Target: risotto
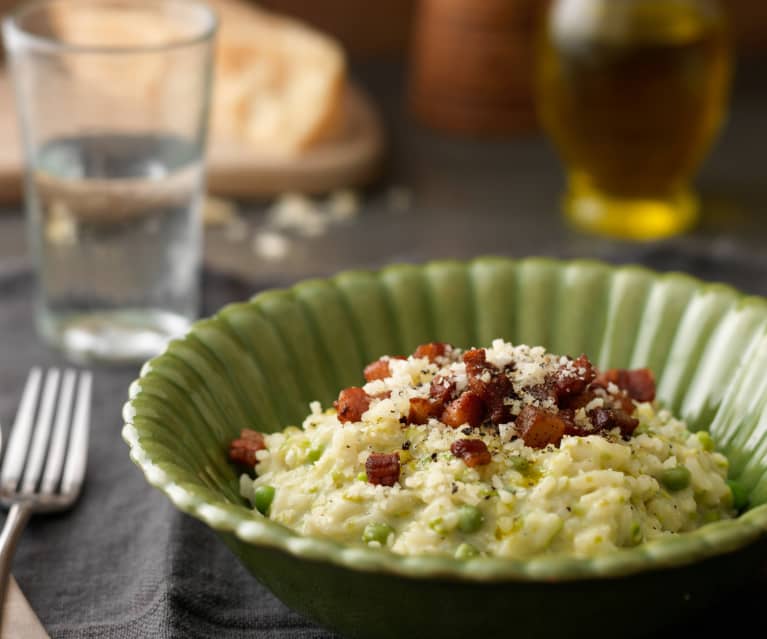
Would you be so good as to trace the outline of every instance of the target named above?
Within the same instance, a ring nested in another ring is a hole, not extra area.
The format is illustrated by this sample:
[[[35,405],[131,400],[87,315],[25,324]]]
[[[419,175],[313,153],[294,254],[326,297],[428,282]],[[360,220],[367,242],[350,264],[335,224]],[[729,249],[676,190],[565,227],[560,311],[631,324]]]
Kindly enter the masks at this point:
[[[241,477],[241,493],[254,505],[254,516],[267,517],[303,534],[386,548],[399,554],[450,554],[461,560],[477,556],[526,558],[543,553],[565,553],[582,558],[695,529],[705,523],[736,515],[737,496],[727,479],[728,463],[706,431],[691,433],[684,423],[654,405],[655,386],[652,373],[646,369],[597,371],[585,355],[575,359],[548,353],[541,347],[513,345],[498,338],[490,347],[462,350],[443,343],[422,344],[410,358],[383,357],[365,368],[366,385],[342,390],[333,409],[314,402],[301,427],[292,426],[272,435],[246,430],[230,445],[230,458],[256,471]]]

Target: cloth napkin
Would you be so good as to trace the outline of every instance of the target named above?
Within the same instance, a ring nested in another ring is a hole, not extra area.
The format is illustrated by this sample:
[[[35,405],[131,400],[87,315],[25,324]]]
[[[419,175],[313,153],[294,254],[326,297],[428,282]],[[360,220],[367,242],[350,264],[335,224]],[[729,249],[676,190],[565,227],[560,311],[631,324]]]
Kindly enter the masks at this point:
[[[292,612],[260,585],[205,525],[175,509],[164,495],[149,486],[128,458],[127,448],[120,438],[121,410],[129,383],[138,375],[138,367],[96,369],[89,459],[84,493],[74,509],[62,514],[33,517],[19,544],[13,570],[21,587],[51,637],[115,639],[148,638],[199,638],[330,639],[335,636]],[[24,266],[0,270],[0,423],[10,428],[28,369],[34,364],[62,364],[62,359],[41,345],[34,332],[31,297],[32,275]],[[674,249],[642,250],[621,259],[641,262],[663,269],[683,269],[714,279],[725,279],[754,293],[767,293],[767,269],[762,265],[723,261]],[[708,636],[735,631],[763,606],[758,600],[766,582],[726,597],[707,619],[668,630],[668,636]],[[205,313],[211,313],[228,301],[245,299],[255,292],[247,283],[208,272],[205,281]]]

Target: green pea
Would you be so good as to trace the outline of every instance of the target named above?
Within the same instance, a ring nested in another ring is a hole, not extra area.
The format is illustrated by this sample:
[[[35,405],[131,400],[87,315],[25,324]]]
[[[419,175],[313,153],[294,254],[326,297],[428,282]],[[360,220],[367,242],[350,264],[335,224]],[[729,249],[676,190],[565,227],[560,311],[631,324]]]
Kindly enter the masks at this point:
[[[449,532],[442,518],[438,517],[431,520],[428,524],[431,529],[435,531],[438,535],[445,536]]]
[[[472,533],[477,531],[482,525],[484,521],[484,517],[479,509],[470,505],[464,505],[459,508],[458,515],[458,528],[465,533]]]
[[[705,451],[713,451],[715,447],[714,441],[710,434],[706,431],[697,431],[696,435],[702,446]]]
[[[516,455],[509,457],[509,462],[512,468],[518,472],[522,474],[526,473],[530,467],[530,462],[526,458]]]
[[[717,511],[711,510],[703,513],[702,519],[704,523],[712,523],[721,520],[721,514]]]
[[[255,488],[253,502],[257,510],[263,515],[267,515],[275,495],[275,488],[269,485],[261,485]]]
[[[641,423],[634,429],[633,434],[635,436],[642,434],[647,434],[650,432],[650,428],[648,424],[643,422],[639,422]]]
[[[691,475],[689,470],[684,466],[681,465],[674,468],[665,469],[661,474],[659,478],[664,487],[673,492],[683,490],[689,486]]]
[[[322,455],[324,451],[324,446],[317,446],[319,447],[312,448],[308,451],[307,456],[307,461],[311,463],[316,463]]]
[[[732,504],[734,509],[739,512],[747,508],[749,501],[749,496],[747,491],[743,485],[736,480],[730,479],[725,482],[730,488],[732,496]]]
[[[455,559],[460,560],[467,560],[475,557],[478,555],[478,551],[471,545],[467,543],[461,543],[457,548],[454,554]]]
[[[498,493],[496,489],[489,486],[486,486],[479,490],[479,496],[483,498],[489,498],[487,497],[497,496]]]
[[[388,538],[394,531],[392,527],[384,523],[372,522],[367,524],[362,535],[362,541],[366,543],[377,542],[384,546],[385,546]]]

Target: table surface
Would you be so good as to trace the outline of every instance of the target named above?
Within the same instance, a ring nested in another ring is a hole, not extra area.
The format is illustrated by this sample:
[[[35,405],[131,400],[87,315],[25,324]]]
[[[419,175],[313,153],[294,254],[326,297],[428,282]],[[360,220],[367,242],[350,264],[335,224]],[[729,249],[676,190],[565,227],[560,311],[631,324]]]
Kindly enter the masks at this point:
[[[334,224],[313,238],[287,232],[287,255],[269,260],[253,249],[253,236],[267,227],[267,203],[243,203],[239,210],[248,231],[235,237],[224,227],[206,231],[206,313],[261,289],[352,267],[374,267],[393,262],[418,262],[434,258],[463,258],[486,254],[600,258],[615,263],[638,262],[663,270],[685,270],[707,279],[729,282],[750,293],[767,294],[767,168],[762,156],[767,145],[767,88],[757,67],[740,70],[729,119],[697,182],[703,203],[702,223],[688,235],[661,242],[637,244],[588,237],[565,226],[557,208],[564,184],[559,163],[550,145],[536,133],[506,141],[479,141],[449,137],[425,129],[412,121],[404,108],[402,67],[389,63],[369,63],[356,69],[355,76],[379,103],[389,136],[389,150],[381,181],[363,193],[360,213],[345,224]],[[33,520],[20,545],[14,567],[19,582],[51,634],[58,637],[137,636],[245,636],[249,626],[265,637],[330,637],[290,612],[254,583],[202,525],[174,511],[165,498],[149,488],[129,461],[119,436],[121,403],[138,368],[98,369],[88,481],[83,499],[70,514]],[[25,253],[23,221],[18,211],[5,211],[0,218],[0,421],[9,425],[29,366],[61,361],[36,340],[31,325],[31,277]],[[404,193],[413,200],[405,211],[391,203]],[[209,586],[204,593],[198,591],[201,577]],[[103,532],[90,533],[97,521]],[[253,596],[261,602],[254,614]]]

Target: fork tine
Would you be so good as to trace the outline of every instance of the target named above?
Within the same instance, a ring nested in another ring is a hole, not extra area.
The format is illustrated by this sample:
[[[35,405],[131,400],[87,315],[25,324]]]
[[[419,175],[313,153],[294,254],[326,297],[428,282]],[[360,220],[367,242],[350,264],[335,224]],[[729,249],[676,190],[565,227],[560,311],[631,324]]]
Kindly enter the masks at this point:
[[[53,418],[53,411],[61,372],[57,369],[50,369],[46,375],[41,402],[29,451],[27,464],[24,470],[21,492],[33,492],[40,478],[48,444]]]
[[[29,373],[16,416],[0,474],[0,480],[4,489],[14,491],[19,481],[33,427],[35,411],[42,374],[41,368],[35,367]]]
[[[52,434],[47,460],[43,473],[41,492],[48,495],[53,492],[61,477],[64,457],[66,450],[67,436],[70,422],[76,375],[74,369],[67,369],[64,374],[56,414],[56,420]]]
[[[72,423],[69,450],[65,465],[61,489],[62,493],[79,490],[85,473],[88,443],[92,381],[92,374],[87,371],[81,374]]]

